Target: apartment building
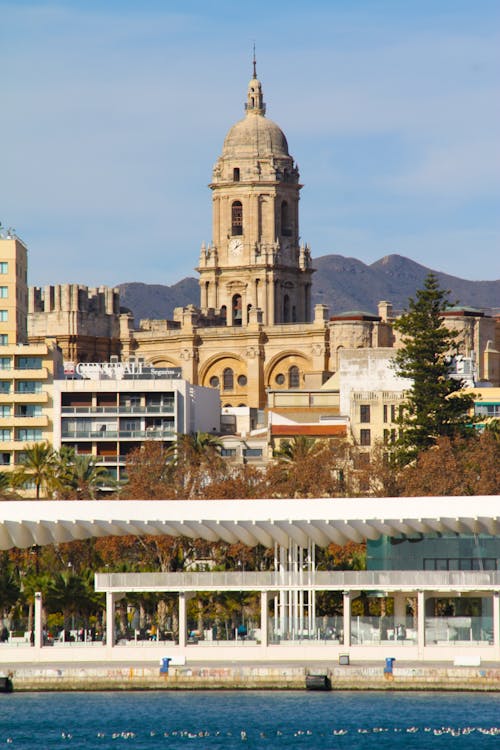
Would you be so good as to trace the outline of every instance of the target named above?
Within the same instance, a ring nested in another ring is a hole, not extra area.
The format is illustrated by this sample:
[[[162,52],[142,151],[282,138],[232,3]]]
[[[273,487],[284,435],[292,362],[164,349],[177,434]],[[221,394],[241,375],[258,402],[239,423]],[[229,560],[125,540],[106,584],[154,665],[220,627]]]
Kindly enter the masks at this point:
[[[218,390],[192,385],[182,378],[180,368],[155,368],[133,359],[123,363],[115,359],[106,363],[65,363],[64,376],[54,382],[54,447],[70,446],[77,454],[94,456],[98,464],[104,466],[115,480],[124,480],[127,455],[147,441],[159,441],[167,446],[174,442],[178,434],[198,431],[216,434],[220,432],[220,403]]]
[[[0,471],[12,471],[19,463],[27,445],[44,440],[51,442],[53,423],[51,385],[62,364],[62,358],[56,345],[48,342],[27,345],[27,312],[28,304],[27,271],[27,250],[23,242],[10,231],[0,233]]]

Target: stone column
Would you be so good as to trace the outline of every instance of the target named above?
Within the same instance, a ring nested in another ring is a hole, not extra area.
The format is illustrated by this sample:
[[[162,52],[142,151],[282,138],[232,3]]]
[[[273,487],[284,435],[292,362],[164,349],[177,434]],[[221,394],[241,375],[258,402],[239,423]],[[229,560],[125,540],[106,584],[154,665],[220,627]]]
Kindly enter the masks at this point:
[[[495,656],[496,660],[500,659],[500,592],[496,590],[493,594],[493,636]]]
[[[260,619],[261,635],[261,645],[267,648],[268,644],[268,615],[269,591],[261,591],[261,615]]]
[[[33,626],[34,628],[34,638],[33,645],[37,648],[41,648],[43,645],[42,613],[42,592],[36,592],[35,595],[34,622]]]
[[[106,591],[106,647],[113,647],[115,644],[114,640],[115,638],[115,603],[117,600],[117,596],[114,592]]]
[[[343,619],[344,641],[343,645],[347,647],[351,645],[351,595],[350,591],[343,591]]]
[[[179,592],[179,609],[178,613],[179,631],[179,647],[185,648],[187,644],[187,607],[188,595],[184,592]]]
[[[406,625],[406,595],[399,592],[394,592],[394,627],[396,628],[399,623]]]
[[[417,636],[418,656],[419,660],[423,658],[425,643],[425,592],[420,590],[417,593]]]

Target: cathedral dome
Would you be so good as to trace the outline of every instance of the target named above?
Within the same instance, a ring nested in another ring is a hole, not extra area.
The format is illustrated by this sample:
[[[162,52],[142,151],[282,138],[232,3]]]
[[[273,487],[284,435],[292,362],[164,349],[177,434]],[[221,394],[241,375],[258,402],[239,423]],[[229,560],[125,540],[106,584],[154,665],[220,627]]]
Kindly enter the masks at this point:
[[[289,156],[287,140],[283,132],[277,124],[267,118],[262,113],[249,110],[243,119],[236,123],[229,131],[225,139],[222,156],[227,158],[244,157],[268,157],[272,155],[279,157],[285,157]]]
[[[231,159],[245,157],[289,157],[288,144],[284,134],[277,124],[265,117],[266,106],[263,99],[261,82],[257,78],[254,59],[254,74],[248,85],[247,98],[245,109],[246,114],[244,118],[236,123],[229,131],[224,142],[222,157]]]

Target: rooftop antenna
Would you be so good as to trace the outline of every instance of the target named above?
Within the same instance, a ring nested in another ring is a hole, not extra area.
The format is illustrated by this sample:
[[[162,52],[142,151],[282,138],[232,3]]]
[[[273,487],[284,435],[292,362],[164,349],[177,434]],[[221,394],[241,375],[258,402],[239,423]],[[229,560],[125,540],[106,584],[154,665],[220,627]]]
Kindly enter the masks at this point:
[[[256,65],[256,56],[255,41],[253,44],[253,78],[255,79],[257,78]]]

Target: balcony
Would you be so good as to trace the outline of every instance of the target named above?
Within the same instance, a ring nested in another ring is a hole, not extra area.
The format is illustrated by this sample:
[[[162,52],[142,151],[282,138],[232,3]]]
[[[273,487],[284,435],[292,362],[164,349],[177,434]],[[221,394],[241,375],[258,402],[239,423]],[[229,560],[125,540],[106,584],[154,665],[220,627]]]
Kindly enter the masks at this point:
[[[98,415],[105,414],[109,415],[126,414],[126,415],[133,414],[145,415],[152,414],[174,414],[174,404],[166,404],[161,406],[119,406],[115,405],[101,406],[63,406],[61,411],[63,415]]]
[[[151,440],[168,439],[174,439],[176,434],[174,429],[163,430],[153,429],[145,430],[122,430],[118,431],[114,430],[63,430],[61,437],[64,440],[83,440],[88,439],[99,440],[120,439],[118,440],[129,439]]]
[[[42,381],[47,380],[49,374],[47,367],[43,367],[38,369],[14,369],[10,371],[10,377],[21,380],[37,380]]]
[[[49,400],[49,393],[45,390],[35,393],[18,392],[7,394],[0,394],[0,403],[14,402],[21,404],[46,404]]]

